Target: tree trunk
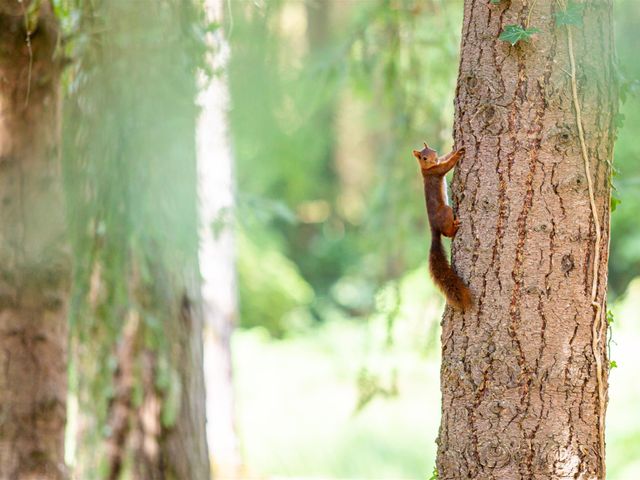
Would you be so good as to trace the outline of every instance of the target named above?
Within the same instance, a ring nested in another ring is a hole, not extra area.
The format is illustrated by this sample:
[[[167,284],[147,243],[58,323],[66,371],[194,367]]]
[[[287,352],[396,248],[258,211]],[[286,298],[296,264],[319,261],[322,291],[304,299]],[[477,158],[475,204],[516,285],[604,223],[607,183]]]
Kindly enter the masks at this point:
[[[440,479],[493,478],[500,479],[605,478],[604,433],[608,362],[606,356],[606,294],[609,233],[610,163],[612,156],[617,105],[612,28],[612,1],[584,2],[572,26],[562,25],[564,2],[503,1],[498,4],[467,0],[465,4],[455,122],[456,147],[466,147],[466,154],[456,170],[453,185],[454,203],[462,223],[453,245],[454,266],[473,291],[475,306],[465,313],[448,307],[443,318],[442,409],[437,465]],[[541,30],[529,41],[520,41],[514,46],[497,38],[509,23]]]
[[[210,67],[212,71],[223,71],[204,84],[199,101],[202,108],[198,126],[198,182],[200,229],[199,261],[202,278],[202,295],[204,319],[204,338],[205,378],[207,393],[207,435],[209,455],[216,478],[229,479],[239,478],[242,470],[242,460],[236,426],[235,402],[231,348],[231,339],[237,316],[237,285],[235,269],[235,238],[233,230],[234,200],[235,190],[233,168],[233,160],[228,130],[229,95],[227,85],[226,66],[229,50],[224,31],[220,29],[214,33],[209,34],[207,41],[213,52]],[[221,23],[223,19],[224,0],[206,0],[205,5],[208,21]]]
[[[64,432],[66,417],[67,369],[67,309],[69,281],[68,255],[64,250],[65,225],[59,161],[60,134],[60,64],[54,55],[59,35],[57,23],[49,2],[44,1],[29,14],[28,28],[26,9],[30,8],[29,2],[0,0],[0,226],[0,385],[0,479],[60,479],[66,476],[64,464]]]
[[[80,4],[79,32],[73,51],[77,56],[70,76],[67,109],[65,170],[67,193],[74,208],[73,227],[76,262],[73,322],[74,355],[80,409],[84,414],[78,441],[78,478],[86,479],[203,480],[211,477],[206,446],[200,277],[198,269],[196,143],[196,75],[205,51],[201,35],[204,31],[199,2],[176,0],[97,0]]]

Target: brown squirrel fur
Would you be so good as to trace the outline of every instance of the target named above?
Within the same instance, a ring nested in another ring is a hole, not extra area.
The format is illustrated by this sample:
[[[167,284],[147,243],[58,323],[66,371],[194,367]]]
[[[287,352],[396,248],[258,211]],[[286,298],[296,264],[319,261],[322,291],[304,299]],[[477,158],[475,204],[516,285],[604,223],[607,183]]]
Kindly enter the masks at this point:
[[[472,298],[468,288],[448,263],[441,240],[442,235],[453,238],[460,225],[460,221],[454,217],[452,208],[448,204],[445,174],[452,169],[465,152],[464,147],[438,159],[437,151],[431,150],[425,142],[425,148],[420,151],[413,150],[413,154],[418,161],[421,171],[424,183],[426,205],[432,236],[429,259],[429,267],[431,275],[435,283],[444,294],[448,302],[453,306],[466,310],[472,303]]]

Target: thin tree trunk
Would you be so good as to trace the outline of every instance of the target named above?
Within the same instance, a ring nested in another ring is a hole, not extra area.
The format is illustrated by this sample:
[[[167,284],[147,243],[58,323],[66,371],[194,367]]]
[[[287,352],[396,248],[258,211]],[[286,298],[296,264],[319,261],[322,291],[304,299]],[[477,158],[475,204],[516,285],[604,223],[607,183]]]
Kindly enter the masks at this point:
[[[0,226],[0,431],[0,480],[65,478],[64,455],[64,431],[66,418],[67,368],[67,312],[69,281],[68,255],[64,250],[65,226],[59,162],[60,130],[60,64],[54,55],[59,35],[57,23],[49,2],[45,1],[30,14],[27,28],[25,9],[30,8],[30,2],[0,0]]]
[[[442,413],[437,466],[440,479],[493,478],[500,479],[561,478],[600,479],[605,477],[604,434],[608,362],[606,358],[606,295],[609,230],[610,162],[612,156],[617,98],[613,66],[612,1],[584,2],[576,26],[558,25],[564,2],[503,1],[498,4],[467,0],[465,4],[455,123],[456,147],[466,147],[466,155],[455,172],[453,192],[462,226],[453,243],[455,268],[470,286],[475,298],[475,307],[466,313],[448,307],[443,318]],[[512,46],[497,38],[509,23],[538,28],[541,32],[532,39]]]
[[[216,478],[230,479],[240,477],[242,462],[236,426],[235,402],[231,348],[231,339],[237,315],[237,289],[235,269],[235,240],[233,230],[234,185],[233,160],[228,133],[228,118],[229,98],[226,74],[222,73],[206,81],[199,102],[202,108],[198,126],[198,173],[200,217],[200,238],[199,257],[202,280],[202,296],[205,327],[204,338],[205,373],[207,393],[207,435],[210,458]],[[224,71],[229,54],[229,47],[224,36],[226,32],[221,29],[208,37],[208,43],[213,52],[210,66],[213,71]],[[205,5],[208,21],[222,22],[224,2],[220,0],[206,0]]]

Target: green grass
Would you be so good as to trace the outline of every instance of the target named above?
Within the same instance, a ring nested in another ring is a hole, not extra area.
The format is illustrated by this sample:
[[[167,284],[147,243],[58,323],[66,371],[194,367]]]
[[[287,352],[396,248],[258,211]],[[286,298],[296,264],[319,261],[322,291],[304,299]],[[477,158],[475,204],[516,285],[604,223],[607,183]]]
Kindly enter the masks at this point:
[[[344,323],[331,324],[313,336],[273,342],[256,330],[238,334],[234,341],[240,430],[249,470],[271,475],[290,476],[373,479],[424,478],[433,465],[439,414],[438,371],[435,361],[426,359],[417,352],[409,353],[389,351],[384,359],[367,354],[367,345],[370,335],[365,327]],[[399,397],[375,398],[357,414],[356,407],[358,400],[357,374],[363,366],[381,374],[383,383],[388,382],[393,368],[398,368]]]

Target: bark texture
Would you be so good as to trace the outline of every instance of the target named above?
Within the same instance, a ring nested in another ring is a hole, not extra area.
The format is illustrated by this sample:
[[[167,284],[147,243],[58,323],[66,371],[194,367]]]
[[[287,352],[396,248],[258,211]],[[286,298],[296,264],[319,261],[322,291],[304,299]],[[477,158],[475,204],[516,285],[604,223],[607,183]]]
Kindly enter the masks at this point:
[[[64,458],[64,432],[66,416],[67,377],[66,372],[67,335],[66,316],[69,282],[68,256],[64,250],[65,227],[59,161],[60,65],[55,55],[58,38],[58,28],[48,0],[30,11],[28,23],[25,9],[30,9],[30,2],[0,0],[0,364],[0,479],[59,479],[65,477]]]
[[[608,260],[610,173],[618,95],[615,87],[611,0],[583,2],[582,25],[559,26],[554,15],[563,8],[559,2],[504,1],[496,6],[487,1],[465,0],[460,65],[456,101],[455,136],[456,148],[465,147],[467,153],[455,172],[453,186],[454,202],[462,225],[453,243],[454,266],[469,285],[477,304],[465,314],[448,307],[443,318],[442,411],[437,464],[440,479],[602,479],[605,474],[603,443],[607,377],[605,304]],[[528,24],[542,31],[531,40],[512,46],[497,38],[507,24]],[[573,96],[568,28],[572,28],[572,47],[575,53],[577,101],[582,113],[586,153],[583,157]],[[593,198],[598,222],[593,218],[588,178],[593,182]],[[594,271],[596,275],[596,307],[591,303]],[[601,231],[600,248],[596,251],[597,222]],[[585,167],[585,156],[590,166],[590,178]]]

